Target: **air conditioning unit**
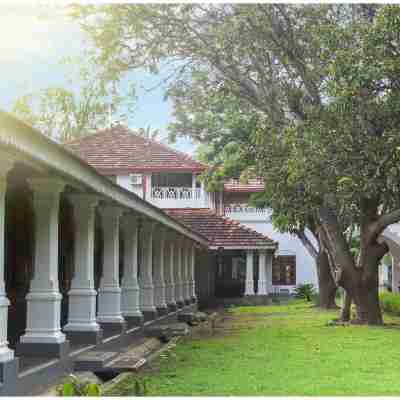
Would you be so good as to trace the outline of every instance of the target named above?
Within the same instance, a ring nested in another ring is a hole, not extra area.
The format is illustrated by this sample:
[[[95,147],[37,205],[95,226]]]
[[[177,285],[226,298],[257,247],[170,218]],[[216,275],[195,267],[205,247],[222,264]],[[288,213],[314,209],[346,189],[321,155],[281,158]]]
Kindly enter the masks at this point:
[[[142,175],[140,174],[130,174],[130,181],[132,185],[141,185],[142,183]]]

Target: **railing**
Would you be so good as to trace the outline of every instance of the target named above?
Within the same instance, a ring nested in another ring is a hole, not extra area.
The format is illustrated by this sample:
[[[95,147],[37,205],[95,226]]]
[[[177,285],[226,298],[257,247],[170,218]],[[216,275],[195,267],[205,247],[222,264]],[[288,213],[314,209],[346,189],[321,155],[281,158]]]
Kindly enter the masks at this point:
[[[229,206],[225,207],[225,213],[234,213],[238,212],[247,213],[266,214],[269,210],[265,208],[258,208],[245,205],[232,205],[234,206]]]
[[[160,200],[164,199],[185,200],[196,199],[200,199],[201,195],[201,189],[197,188],[194,189],[190,187],[153,187],[151,193],[151,198]]]
[[[204,193],[201,188],[183,187],[152,187],[150,194],[150,201],[154,204],[161,208],[182,208],[186,207],[195,208],[202,208],[208,206],[207,197]]]
[[[270,211],[266,208],[261,208],[253,207],[246,205],[231,205],[225,207],[225,216],[230,217],[228,218],[239,220],[246,221],[244,220],[253,221],[263,221],[268,222],[270,219]]]

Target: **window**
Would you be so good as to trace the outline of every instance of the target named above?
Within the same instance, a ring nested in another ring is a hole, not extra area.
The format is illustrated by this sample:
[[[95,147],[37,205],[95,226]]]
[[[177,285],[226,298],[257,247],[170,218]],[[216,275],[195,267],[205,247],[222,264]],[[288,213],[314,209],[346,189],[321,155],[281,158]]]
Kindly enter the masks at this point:
[[[279,256],[274,259],[273,266],[272,275],[272,285],[296,285],[296,256]]]
[[[130,174],[130,181],[131,185],[135,186],[143,184],[142,183],[142,175],[140,174]]]
[[[152,176],[152,186],[155,187],[192,187],[192,173],[153,173]]]

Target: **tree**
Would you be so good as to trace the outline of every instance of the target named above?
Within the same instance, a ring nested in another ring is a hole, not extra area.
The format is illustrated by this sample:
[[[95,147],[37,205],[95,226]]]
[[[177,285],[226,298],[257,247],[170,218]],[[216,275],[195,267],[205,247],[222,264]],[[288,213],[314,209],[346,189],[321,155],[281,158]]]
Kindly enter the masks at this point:
[[[112,119],[120,119],[123,113],[132,109],[135,98],[133,86],[124,94],[119,85],[122,76],[110,73],[110,68],[104,69],[96,66],[91,62],[84,63],[76,59],[67,59],[64,63],[68,68],[78,65],[78,71],[75,70],[69,78],[69,88],[63,87],[49,87],[36,92],[27,94],[19,98],[14,102],[12,112],[18,117],[50,137],[63,142],[91,133],[110,124]]]
[[[228,178],[240,178],[245,180],[254,176],[257,169],[257,148],[255,140],[257,131],[264,130],[262,117],[244,104],[235,96],[227,94],[219,87],[208,87],[204,91],[206,75],[199,74],[192,76],[190,88],[176,84],[170,91],[170,96],[173,100],[175,105],[174,113],[176,120],[170,127],[171,137],[188,135],[203,144],[199,149],[198,158],[211,167],[202,174],[206,182],[208,190],[212,191],[221,189]],[[303,201],[302,196],[293,197],[298,192],[286,181],[280,181],[279,196],[274,196],[267,189],[266,193],[257,193],[252,200],[255,206],[272,208],[272,221],[275,227],[282,232],[288,232],[298,237],[316,263],[319,286],[319,306],[326,309],[337,308],[335,301],[337,286],[333,276],[334,268],[323,239],[323,233],[316,217],[307,212],[307,206]],[[267,169],[276,168],[282,168],[282,159],[269,157],[265,162],[269,164]],[[280,148],[269,148],[269,154],[285,154],[284,150]],[[317,243],[309,238],[311,232]],[[279,170],[275,177],[280,177]]]
[[[150,125],[149,125],[145,128],[139,128],[137,131],[137,133],[141,136],[145,138],[152,139],[156,139],[160,134],[160,133],[159,129],[152,129]]]
[[[368,8],[366,13],[353,12],[352,6],[260,4],[252,5],[218,5],[181,4],[160,6],[130,5],[75,8],[74,15],[80,20],[104,59],[110,56],[118,58],[121,71],[140,66],[156,71],[162,61],[174,66],[176,72],[172,78],[172,88],[178,83],[189,87],[195,73],[207,74],[208,87],[222,87],[225,92],[236,97],[262,118],[262,125],[255,135],[257,172],[263,176],[270,194],[277,196],[284,182],[288,182],[305,206],[298,208],[316,217],[325,238],[328,252],[338,270],[337,280],[356,304],[358,322],[381,325],[382,319],[378,296],[378,264],[388,247],[377,238],[387,226],[400,220],[400,198],[398,189],[400,136],[398,130],[400,115],[398,45],[400,8],[392,5]],[[352,226],[359,228],[360,250],[358,258],[351,253]],[[281,145],[288,152],[281,155],[283,170],[277,169],[277,163],[270,163],[270,158]]]

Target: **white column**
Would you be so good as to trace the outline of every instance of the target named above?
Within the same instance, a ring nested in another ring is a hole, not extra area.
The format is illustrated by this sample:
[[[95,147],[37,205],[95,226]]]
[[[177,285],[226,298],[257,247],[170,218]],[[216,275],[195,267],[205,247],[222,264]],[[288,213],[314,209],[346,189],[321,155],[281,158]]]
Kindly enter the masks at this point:
[[[395,293],[399,293],[400,279],[400,257],[396,255],[394,251],[392,257],[392,292]]]
[[[0,162],[0,364],[12,360],[14,357],[14,351],[9,348],[7,339],[8,317],[8,309],[10,302],[6,296],[4,276],[5,268],[5,259],[4,255],[5,245],[5,197],[7,189],[7,174],[13,168],[14,161],[10,159],[5,159],[2,154]]]
[[[187,243],[185,239],[182,240],[181,265],[181,283],[182,287],[181,292],[183,300],[185,304],[188,304],[187,275]]]
[[[164,256],[165,256],[164,270],[165,274],[166,294],[166,302],[168,307],[171,311],[175,311],[177,306],[175,299],[175,293],[174,270],[174,266],[176,261],[174,251],[174,241],[169,239],[166,243],[165,252]]]
[[[175,300],[179,308],[182,308],[184,304],[184,300],[182,290],[182,246],[180,242],[182,240],[178,237],[175,243],[176,256],[175,259],[176,259],[174,268],[175,274],[174,279],[175,277]]]
[[[190,265],[189,269],[190,273],[189,275],[190,287],[190,298],[194,304],[197,300],[196,296],[195,279],[195,264],[196,248],[194,244],[193,243],[190,247]]]
[[[142,245],[143,261],[140,270],[140,307],[146,321],[154,319],[157,317],[157,311],[154,304],[154,290],[152,273],[153,267],[153,242],[154,222],[144,222],[142,229],[142,239],[141,241]]]
[[[267,288],[267,292],[268,294],[272,294],[273,293],[272,278],[272,268],[273,254],[274,253],[270,252],[266,254],[266,274]]]
[[[100,208],[100,213],[102,222],[103,236],[103,256],[102,275],[98,292],[98,314],[97,318],[98,322],[102,324],[104,328],[121,331],[124,321],[121,311],[121,289],[119,283],[119,219],[122,214],[122,208],[114,206],[107,205]]]
[[[100,327],[96,320],[96,299],[97,293],[94,287],[94,237],[95,209],[98,202],[98,197],[91,195],[86,195],[79,194],[68,196],[73,205],[74,219],[74,272],[70,290],[68,293],[69,298],[68,315],[68,323],[63,329],[71,341],[75,340],[80,343],[98,343],[101,338]]]
[[[258,290],[258,295],[267,295],[268,293],[267,287],[266,266],[266,251],[264,250],[260,250],[259,253],[259,269]]]
[[[195,198],[196,184],[196,175],[194,172],[192,175],[192,188],[193,198]]]
[[[151,202],[152,184],[152,174],[150,173],[143,175],[145,179],[146,184],[145,189],[145,199],[149,202]]]
[[[65,183],[59,180],[42,178],[30,180],[30,185],[33,191],[33,200],[35,215],[35,242],[34,275],[30,285],[30,290],[26,297],[27,303],[27,322],[25,334],[21,337],[18,352],[27,354],[32,352],[59,353],[62,345],[66,343],[65,335],[61,332],[60,321],[61,302],[62,296],[59,291],[58,272],[58,257],[59,205],[60,193],[64,190]]]
[[[143,321],[143,315],[140,309],[140,290],[138,282],[138,218],[132,215],[125,215],[121,224],[124,241],[124,261],[123,276],[121,286],[122,291],[121,296],[121,309],[123,316],[130,325],[141,325]]]
[[[245,295],[255,295],[254,290],[253,269],[253,251],[249,249],[246,253],[246,274],[245,291]]]
[[[162,226],[158,226],[157,229],[158,233],[154,235],[153,248],[153,254],[154,258],[153,262],[154,272],[154,292],[155,304],[157,311],[159,315],[164,315],[168,313],[168,309],[165,296],[164,267],[165,257],[164,253],[165,249],[165,230]]]

